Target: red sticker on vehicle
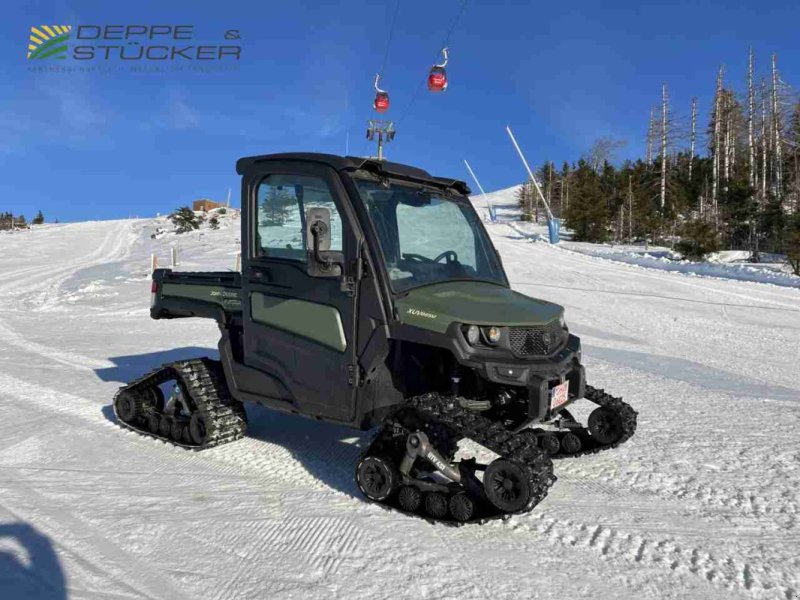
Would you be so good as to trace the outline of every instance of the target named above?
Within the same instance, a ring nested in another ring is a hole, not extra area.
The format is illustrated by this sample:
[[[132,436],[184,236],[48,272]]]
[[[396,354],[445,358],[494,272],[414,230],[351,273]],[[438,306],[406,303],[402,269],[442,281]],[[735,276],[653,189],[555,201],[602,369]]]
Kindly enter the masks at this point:
[[[551,389],[550,406],[551,410],[555,409],[568,401],[569,397],[569,380]]]

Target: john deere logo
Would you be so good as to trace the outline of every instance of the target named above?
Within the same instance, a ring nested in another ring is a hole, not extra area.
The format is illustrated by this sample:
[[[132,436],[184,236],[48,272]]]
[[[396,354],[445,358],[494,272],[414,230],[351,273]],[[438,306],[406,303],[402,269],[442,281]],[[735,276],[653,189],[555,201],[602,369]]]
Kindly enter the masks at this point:
[[[32,26],[29,41],[27,59],[66,59],[68,54],[68,47],[67,43],[70,38],[70,33],[73,26],[65,25],[42,25],[38,26]]]

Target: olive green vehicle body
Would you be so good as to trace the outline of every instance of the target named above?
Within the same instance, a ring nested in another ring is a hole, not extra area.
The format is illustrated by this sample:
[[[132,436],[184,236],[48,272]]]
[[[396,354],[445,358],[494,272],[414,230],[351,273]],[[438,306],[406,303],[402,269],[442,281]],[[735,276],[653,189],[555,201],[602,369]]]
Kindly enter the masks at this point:
[[[215,318],[222,334],[218,347],[228,386],[236,399],[255,402],[275,409],[361,428],[372,427],[410,396],[431,391],[449,391],[478,398],[503,399],[502,416],[516,426],[551,419],[566,405],[583,396],[585,386],[579,339],[567,331],[561,306],[512,291],[503,272],[500,282],[462,279],[430,283],[399,292],[393,288],[375,228],[353,181],[359,177],[396,181],[465,198],[470,189],[461,181],[433,177],[420,169],[375,160],[317,154],[282,154],[240,159],[236,169],[242,176],[242,272],[175,272],[163,268],[154,271],[151,315],[154,319],[192,317]],[[273,173],[313,176],[325,181],[334,197],[345,228],[340,252],[316,252],[309,241],[304,263],[259,255],[257,235],[258,185]],[[551,409],[551,390],[569,381],[569,401]],[[490,326],[501,331],[497,343],[488,343],[484,335]],[[468,341],[468,327],[477,326],[482,335],[478,343]],[[463,199],[460,209],[474,212],[473,206]],[[501,264],[495,249],[490,247],[491,258]]]
[[[563,308],[555,304],[526,296],[508,288],[483,282],[455,281],[427,286],[410,291],[407,295],[396,300],[398,320],[402,323],[444,334],[453,323],[464,323],[482,326],[540,326],[556,321],[563,316]]]

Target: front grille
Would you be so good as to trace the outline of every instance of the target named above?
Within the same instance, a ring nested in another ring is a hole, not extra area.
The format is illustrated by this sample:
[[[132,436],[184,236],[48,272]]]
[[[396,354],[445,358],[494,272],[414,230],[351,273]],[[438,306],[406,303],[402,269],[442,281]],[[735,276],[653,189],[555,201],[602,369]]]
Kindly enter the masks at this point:
[[[551,354],[561,346],[566,336],[557,319],[550,323],[542,326],[528,327],[510,327],[509,332],[509,340],[511,349],[514,354],[521,357],[540,356],[547,356]]]

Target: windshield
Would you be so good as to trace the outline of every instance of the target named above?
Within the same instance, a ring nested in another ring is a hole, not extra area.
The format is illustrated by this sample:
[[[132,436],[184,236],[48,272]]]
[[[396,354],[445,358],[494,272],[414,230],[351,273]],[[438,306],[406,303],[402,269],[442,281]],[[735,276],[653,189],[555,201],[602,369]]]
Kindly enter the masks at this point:
[[[507,285],[503,270],[487,236],[468,200],[464,197],[451,196],[435,190],[392,182],[388,184],[366,179],[355,179],[355,183],[366,206],[378,236],[392,288],[396,293],[423,285],[446,281],[472,279]]]

